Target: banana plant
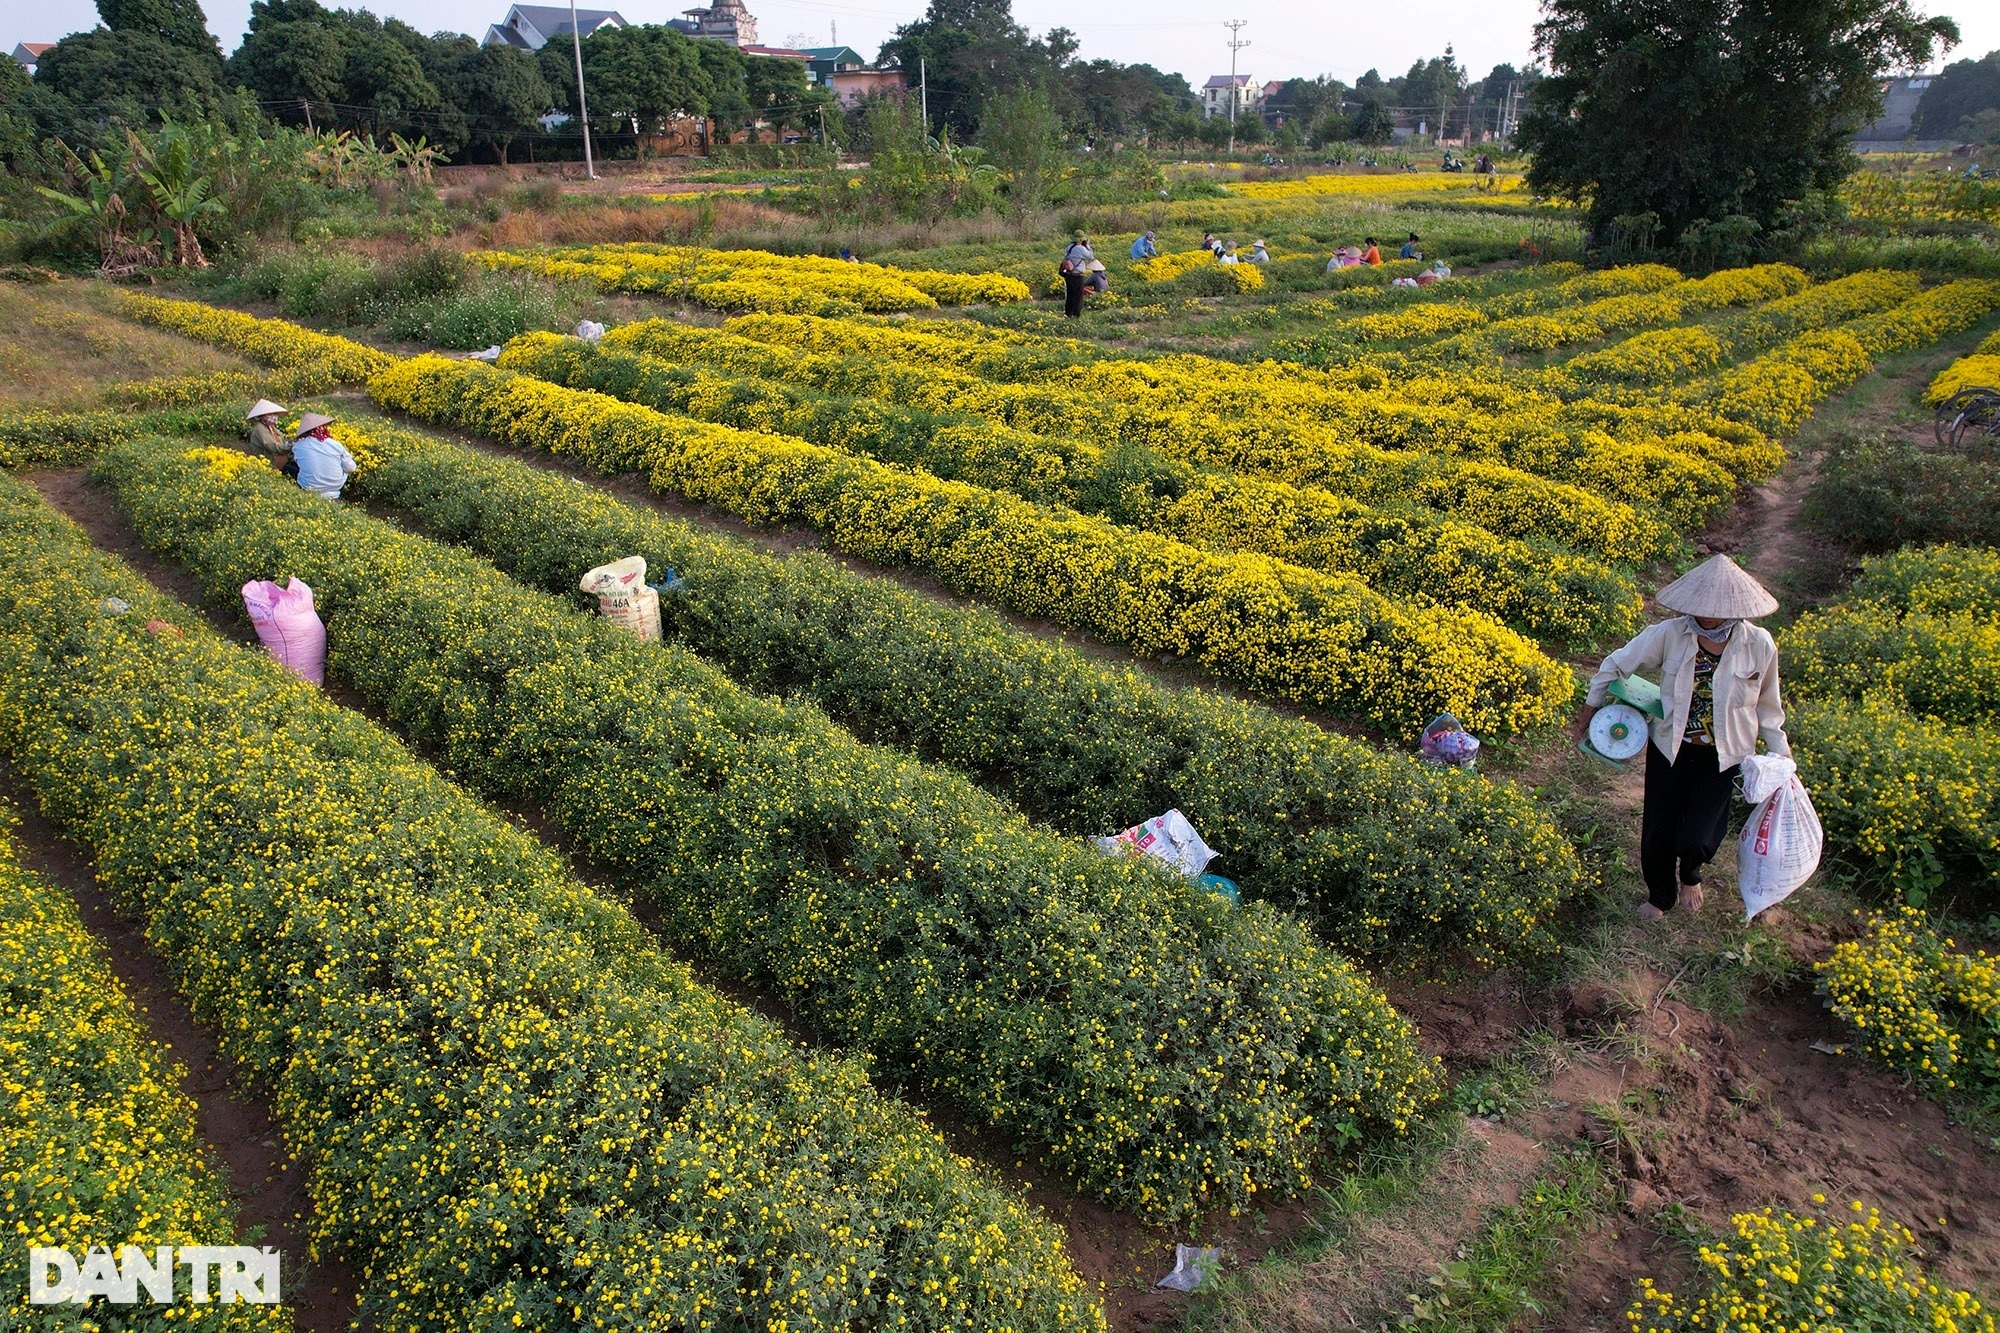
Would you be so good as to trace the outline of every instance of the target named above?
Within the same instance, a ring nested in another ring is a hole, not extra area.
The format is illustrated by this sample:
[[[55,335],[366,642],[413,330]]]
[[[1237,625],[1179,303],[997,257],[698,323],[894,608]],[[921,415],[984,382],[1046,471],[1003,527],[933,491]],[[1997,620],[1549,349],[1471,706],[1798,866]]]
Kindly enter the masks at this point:
[[[435,164],[443,155],[440,151],[428,145],[427,137],[421,135],[412,143],[392,131],[389,136],[392,146],[386,155],[389,164],[401,170],[414,182],[431,183]]]
[[[38,193],[62,207],[66,214],[56,225],[85,224],[90,228],[100,254],[101,267],[107,274],[157,262],[157,247],[126,237],[125,230],[130,220],[125,196],[133,183],[126,161],[107,162],[93,149],[86,160],[58,140],[69,176],[81,184],[77,194],[37,185]]]
[[[217,196],[213,177],[206,173],[191,136],[182,128],[170,122],[150,139],[128,130],[130,161],[138,180],[146,186],[150,205],[172,240],[175,263],[181,267],[208,267],[197,232],[197,223],[226,211],[223,201]]]

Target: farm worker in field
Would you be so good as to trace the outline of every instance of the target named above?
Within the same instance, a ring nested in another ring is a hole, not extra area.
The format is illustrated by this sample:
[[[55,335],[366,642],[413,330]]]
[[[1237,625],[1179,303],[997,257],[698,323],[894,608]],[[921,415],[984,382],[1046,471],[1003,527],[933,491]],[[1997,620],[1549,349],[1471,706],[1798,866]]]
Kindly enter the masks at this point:
[[[284,476],[295,477],[297,471],[282,424],[282,418],[287,410],[284,406],[266,399],[259,399],[246,415],[250,431],[250,452],[256,456],[267,458]]]
[[[1703,906],[1702,872],[1726,836],[1729,802],[1741,762],[1756,753],[1760,740],[1767,754],[1789,755],[1779,683],[1777,651],[1772,635],[1751,621],[1777,611],[1777,599],[1726,556],[1717,555],[1660,591],[1655,600],[1677,617],[1653,625],[1606,658],[1592,678],[1576,731],[1582,736],[1616,680],[1641,672],[1658,671],[1665,717],[1651,720],[1646,762],[1640,857],[1649,900],[1638,909],[1642,917],[1657,919],[1684,899],[1690,911]]]
[[[1096,260],[1083,234],[1077,232],[1059,267],[1059,273],[1063,282],[1065,295],[1065,318],[1077,318],[1081,314],[1089,265]]]
[[[1087,267],[1086,289],[1092,294],[1102,294],[1109,291],[1108,273],[1102,261],[1092,260]]]
[[[858,259],[853,253],[850,247],[843,246],[840,250],[839,257],[843,262],[854,263],[859,263]]]
[[[1156,247],[1153,231],[1146,231],[1134,242],[1129,251],[1130,258],[1136,261],[1157,258],[1159,253]]]
[[[1218,262],[1222,264],[1236,264],[1240,262],[1235,246],[1229,246],[1221,252]]]
[[[347,478],[357,470],[357,463],[345,446],[331,436],[328,429],[334,422],[334,418],[318,413],[308,412],[301,418],[292,448],[298,470],[298,480],[301,487],[332,500],[338,500]]]
[[[1411,232],[1399,252],[1399,259],[1406,260],[1421,260],[1423,257],[1419,249],[1419,237],[1417,233]]]
[[[1380,266],[1383,262],[1376,239],[1369,236],[1366,240],[1366,248],[1361,257],[1361,263],[1371,266]]]
[[[1260,264],[1267,264],[1271,262],[1271,258],[1266,247],[1266,242],[1261,239],[1253,241],[1253,250],[1249,262]]]
[[[1204,237],[1200,247],[1211,252],[1219,258],[1223,252],[1223,244],[1213,232],[1207,232]]]

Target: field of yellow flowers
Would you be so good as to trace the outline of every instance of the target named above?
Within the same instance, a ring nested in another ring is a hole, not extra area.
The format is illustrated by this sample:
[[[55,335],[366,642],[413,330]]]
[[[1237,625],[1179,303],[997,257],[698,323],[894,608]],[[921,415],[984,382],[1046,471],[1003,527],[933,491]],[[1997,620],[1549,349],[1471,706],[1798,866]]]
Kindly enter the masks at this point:
[[[66,891],[23,867],[12,833],[19,817],[0,802],[0,1020],[0,1053],[7,1062],[0,1083],[7,1107],[0,1119],[0,1201],[4,1201],[9,1256],[24,1268],[29,1245],[61,1247],[80,1257],[96,1247],[140,1246],[151,1259],[156,1246],[241,1244],[233,1207],[196,1126],[197,1111],[166,1051],[146,1033],[143,1021]],[[289,1310],[281,1306],[189,1305],[175,1327],[278,1332],[293,1327]],[[192,1275],[183,1269],[175,1278],[178,1299],[190,1296]],[[19,1274],[11,1271],[3,1288],[11,1305]]]
[[[1303,1189],[1329,1136],[1396,1134],[1436,1094],[1433,1068],[1415,1052],[1414,1032],[1366,978],[1286,916],[1261,905],[1237,908],[1166,873],[1039,830],[959,776],[856,741],[815,712],[748,695],[691,653],[644,644],[465,555],[351,511],[333,510],[239,453],[179,453],[142,442],[109,450],[96,465],[143,539],[190,570],[220,602],[261,569],[306,580],[336,627],[329,641],[331,668],[478,791],[534,798],[590,863],[659,913],[679,946],[721,972],[780,999],[821,1037],[871,1054],[884,1077],[928,1091],[1026,1144],[1082,1188],[1140,1214],[1168,1217]]]
[[[310,1161],[315,1245],[347,1255],[360,1277],[363,1315],[379,1327],[586,1324],[613,1307],[660,1326],[747,1319],[769,1326],[1103,1328],[1103,1313],[1067,1263],[1056,1229],[947,1149],[918,1115],[876,1093],[859,1064],[806,1050],[669,961],[627,912],[583,887],[551,853],[435,775],[377,727],[284,672],[265,654],[223,643],[10,477],[0,477],[0,746],[50,816],[94,855],[99,879],[172,961],[189,1008],[272,1104],[292,1151]],[[170,1171],[178,1103],[148,1095],[148,1058],[120,1052],[115,1012],[103,1031],[104,1061],[125,1060],[124,1089],[160,1128]],[[198,1185],[177,1205],[157,1174],[164,1229],[201,1204]],[[123,1145],[88,1169],[117,1172],[143,1147]],[[110,1177],[105,1210],[144,1208]],[[93,1188],[71,1170],[61,1186]]]
[[[1447,1100],[1441,1066],[1361,964],[1548,964],[1593,879],[1552,809],[1508,781],[1422,767],[1397,749],[1445,710],[1494,740],[1545,735],[1574,708],[1578,656],[1636,628],[1642,587],[1783,460],[1803,422],[1886,360],[1965,333],[2000,310],[2000,283],[1868,270],[1820,281],[1785,263],[1691,277],[1657,264],[1322,293],[1322,327],[1243,361],[1026,332],[942,308],[1026,302],[1032,287],[1006,275],[629,243],[474,256],[479,263],[730,314],[631,320],[596,342],[531,332],[491,364],[413,355],[189,301],[123,294],[120,313],[272,368],[114,384],[76,410],[0,413],[0,466],[74,466],[223,615],[249,578],[305,579],[329,624],[329,675],[381,720],[370,723],[213,634],[0,475],[0,751],[175,966],[184,996],[311,1162],[316,1244],[353,1261],[375,1322],[552,1326],[613,1308],[658,1325],[1100,1329],[1105,1317],[1048,1219],[944,1142],[899,1093],[1006,1144],[1064,1187],[1149,1223],[1248,1213],[1308,1193],[1354,1148],[1390,1145]],[[2000,875],[2000,774],[1958,724],[2000,699],[2000,577],[1991,552],[1938,547],[1872,561],[1846,599],[1803,616],[1783,637],[1797,758],[1844,864],[1913,892]],[[0,957],[46,1010],[99,990],[96,1064],[62,1066],[79,1147],[43,1171],[52,1237],[121,1226],[136,1153],[158,1157],[164,1202],[230,1225],[185,1115],[82,930],[0,854],[26,908],[0,919]],[[1856,1311],[1986,1326],[1975,1298],[1924,1279],[1891,1223],[1766,1211],[1714,1241],[1688,1294],[1642,1289],[1635,1329]],[[2000,1087],[1994,960],[1908,916],[1886,916],[1822,964],[1820,989],[1874,1057],[1951,1093]],[[242,397],[339,406],[360,506],[329,507],[235,449]],[[1171,806],[1187,812],[1243,889],[1240,904],[1086,842]],[[480,447],[517,445],[766,527],[806,528],[832,551],[783,554]],[[664,644],[639,643],[585,612],[577,572],[636,551],[661,576]],[[1349,732],[1062,644],[1044,624],[1335,717]],[[528,806],[650,930],[475,798]],[[676,958],[786,1014],[813,1049],[702,985]],[[1234,186],[1243,207],[1277,207],[1337,187],[1309,180]],[[986,608],[914,590],[838,557],[931,578]],[[109,1117],[162,1126],[94,1156]],[[1285,299],[1254,267],[1222,303]],[[6,1042],[40,1040],[32,1006],[0,1015]],[[1152,263],[1162,283],[1192,269],[1177,251]],[[1847,1289],[1843,1262],[1884,1287]],[[0,1138],[8,1171],[30,1145]]]

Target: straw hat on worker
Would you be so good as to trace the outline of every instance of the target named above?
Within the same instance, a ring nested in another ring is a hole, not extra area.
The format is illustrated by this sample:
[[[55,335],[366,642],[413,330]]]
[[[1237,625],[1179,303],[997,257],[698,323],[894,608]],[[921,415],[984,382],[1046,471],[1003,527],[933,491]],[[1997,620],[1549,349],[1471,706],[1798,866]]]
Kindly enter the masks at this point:
[[[275,466],[288,460],[290,446],[281,424],[281,419],[287,410],[284,406],[267,399],[259,398],[248,411],[245,420],[249,423],[250,443],[249,452],[254,455],[269,458]]]
[[[1740,764],[1754,753],[1790,754],[1780,689],[1777,647],[1770,633],[1753,622],[1778,610],[1778,599],[1729,557],[1718,554],[1660,590],[1654,601],[1673,616],[1652,625],[1607,657],[1592,678],[1577,724],[1580,735],[1607,700],[1612,683],[1636,675],[1658,680],[1664,716],[1651,721],[1646,760],[1640,860],[1649,893],[1642,915],[1657,918],[1680,904],[1698,911],[1704,899],[1702,872],[1726,835],[1729,803]]]

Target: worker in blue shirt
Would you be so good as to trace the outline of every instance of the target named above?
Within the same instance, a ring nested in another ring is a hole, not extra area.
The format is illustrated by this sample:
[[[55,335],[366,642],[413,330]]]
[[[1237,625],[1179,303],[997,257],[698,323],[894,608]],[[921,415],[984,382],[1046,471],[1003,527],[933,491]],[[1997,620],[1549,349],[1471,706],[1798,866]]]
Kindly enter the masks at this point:
[[[1157,258],[1159,253],[1155,245],[1153,231],[1147,231],[1136,240],[1130,248],[1130,258],[1134,260],[1141,260]]]
[[[327,431],[335,419],[323,414],[308,412],[301,418],[292,451],[298,470],[298,482],[301,488],[337,501],[347,479],[358,467],[351,453]]]

